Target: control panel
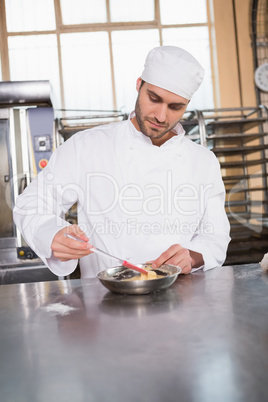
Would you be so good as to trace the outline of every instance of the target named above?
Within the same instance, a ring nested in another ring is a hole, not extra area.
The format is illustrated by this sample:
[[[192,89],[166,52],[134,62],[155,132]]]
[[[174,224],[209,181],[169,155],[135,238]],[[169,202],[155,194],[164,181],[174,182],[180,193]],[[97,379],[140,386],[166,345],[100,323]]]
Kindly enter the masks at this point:
[[[22,260],[30,259],[34,259],[39,258],[33,250],[29,247],[18,247],[17,250],[17,257]]]
[[[37,107],[28,109],[28,116],[30,131],[31,139],[33,146],[32,146],[34,154],[34,170],[38,173],[47,166],[50,157],[53,151],[53,142],[54,120],[54,113],[52,108],[48,107]]]
[[[51,135],[43,135],[39,136],[36,136],[34,137],[35,141],[35,151],[38,152],[47,152],[52,150],[51,141]]]

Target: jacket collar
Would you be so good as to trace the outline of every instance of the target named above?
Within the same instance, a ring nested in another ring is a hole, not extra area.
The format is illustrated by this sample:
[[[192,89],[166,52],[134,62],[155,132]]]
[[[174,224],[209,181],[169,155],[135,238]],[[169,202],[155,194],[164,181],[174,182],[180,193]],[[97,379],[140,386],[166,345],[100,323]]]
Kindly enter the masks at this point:
[[[172,130],[176,135],[171,138],[159,147],[157,148],[164,148],[175,147],[179,145],[184,137],[185,133],[185,131],[180,123],[176,123],[178,124]],[[132,138],[135,142],[138,141],[142,141],[143,143],[147,143],[152,145],[152,142],[150,138],[146,136],[140,131],[137,130],[131,121],[131,119],[135,116],[135,112],[133,110],[129,115],[128,119],[130,124],[130,130],[132,137]]]

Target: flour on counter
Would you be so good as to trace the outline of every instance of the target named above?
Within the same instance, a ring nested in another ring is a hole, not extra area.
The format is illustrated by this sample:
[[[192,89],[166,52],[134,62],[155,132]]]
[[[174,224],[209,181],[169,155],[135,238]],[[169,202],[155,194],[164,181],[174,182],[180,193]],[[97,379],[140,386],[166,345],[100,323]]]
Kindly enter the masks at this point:
[[[51,313],[55,315],[60,315],[64,316],[69,314],[69,313],[79,309],[60,303],[54,303],[41,308],[48,313]]]

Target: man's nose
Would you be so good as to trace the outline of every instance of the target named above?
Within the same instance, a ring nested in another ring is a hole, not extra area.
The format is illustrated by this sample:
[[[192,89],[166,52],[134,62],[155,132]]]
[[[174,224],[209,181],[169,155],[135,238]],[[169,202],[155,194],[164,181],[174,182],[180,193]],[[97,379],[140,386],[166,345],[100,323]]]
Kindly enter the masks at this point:
[[[167,106],[164,104],[158,104],[155,113],[155,117],[158,121],[158,122],[162,123],[166,121],[167,113]]]

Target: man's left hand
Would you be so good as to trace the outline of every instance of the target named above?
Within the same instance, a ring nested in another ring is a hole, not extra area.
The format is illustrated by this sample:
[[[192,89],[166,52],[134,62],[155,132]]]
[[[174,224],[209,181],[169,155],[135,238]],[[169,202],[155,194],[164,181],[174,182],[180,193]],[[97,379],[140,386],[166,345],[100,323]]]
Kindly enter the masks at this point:
[[[182,269],[182,273],[185,274],[191,273],[190,272],[193,267],[197,267],[203,265],[204,263],[203,259],[202,254],[189,250],[185,248],[178,244],[175,244],[170,247],[164,252],[154,261],[149,261],[153,264],[153,268],[157,268],[164,264],[169,264],[178,266]]]

